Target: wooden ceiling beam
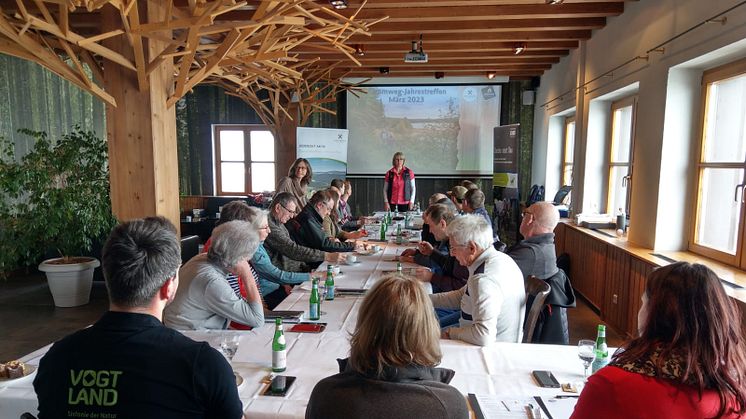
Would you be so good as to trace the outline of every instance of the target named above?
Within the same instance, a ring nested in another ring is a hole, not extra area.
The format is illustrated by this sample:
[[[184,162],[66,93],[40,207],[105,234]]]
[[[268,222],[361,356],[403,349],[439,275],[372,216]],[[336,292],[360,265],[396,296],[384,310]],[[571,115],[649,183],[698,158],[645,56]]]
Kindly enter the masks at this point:
[[[362,66],[375,67],[390,66],[390,67],[413,66],[419,66],[423,68],[427,68],[435,66],[450,65],[461,65],[467,67],[471,66],[490,65],[534,65],[543,64],[550,65],[559,62],[559,57],[527,58],[503,58],[493,59],[470,59],[466,60],[458,59],[450,59],[436,60],[425,63],[407,63],[402,60],[395,61],[389,60],[361,60]],[[328,62],[323,61],[318,61],[323,64]],[[349,66],[351,63],[343,63]]]
[[[558,30],[495,32],[475,32],[427,33],[423,38],[425,51],[429,41],[438,42],[460,43],[469,42],[467,43],[490,41],[514,41],[518,42],[570,40],[589,40],[593,31],[589,30]],[[376,32],[372,37],[352,35],[345,44],[352,45],[359,43],[374,44],[386,44],[408,42],[419,39],[420,32],[412,30],[407,33],[395,34],[380,34]]]
[[[423,72],[465,72],[506,71],[539,71],[551,69],[551,64],[539,65],[534,64],[530,65],[511,64],[502,66],[500,65],[490,65],[486,64],[482,65],[467,66],[461,65],[442,65],[427,67],[425,68],[418,65],[411,65],[392,66],[388,66],[390,73]],[[342,68],[339,70],[346,70],[351,73],[370,72],[379,72],[379,67],[367,67],[357,68],[352,67],[348,68]]]
[[[427,42],[426,52],[429,54],[434,52],[443,51],[451,51],[456,50],[464,52],[499,51],[511,51],[516,47],[516,42],[506,42],[502,41],[488,42],[456,43],[438,41],[440,42]],[[389,53],[393,51],[402,52],[410,51],[411,45],[411,41],[407,40],[401,40],[391,43],[362,43],[360,44],[366,54],[373,53]],[[573,49],[578,47],[579,42],[574,40],[567,41],[543,42],[525,42],[526,50],[534,52],[541,51],[553,51]],[[323,50],[316,47],[321,44],[311,42],[307,42],[294,49],[290,52],[304,54],[333,54],[336,52]]]
[[[494,5],[477,7],[439,6],[396,8],[365,8],[357,15],[357,19],[368,19],[372,20],[387,17],[386,22],[402,22],[473,21],[481,20],[498,21],[516,19],[545,19],[602,17],[617,16],[624,12],[624,3],[607,3],[600,2],[587,4],[533,5]],[[217,20],[250,20],[253,12],[249,10],[236,10],[220,16]],[[350,8],[338,11],[341,15],[352,16],[357,9]]]
[[[515,55],[512,50],[481,52],[463,52],[457,49],[434,51],[427,49],[429,61],[433,61],[457,59],[461,60],[482,59],[502,59],[514,57],[519,59],[528,58],[553,58],[563,56],[568,54],[569,50],[553,50],[535,51],[528,49],[519,55]],[[385,59],[394,60],[403,60],[404,51],[389,51],[387,52],[379,51],[377,52],[366,52],[364,56],[356,58],[362,62]],[[298,57],[303,60],[313,57],[317,57],[322,61],[328,61],[345,60],[347,57],[341,54],[333,53],[299,53]]]
[[[423,34],[432,34],[439,33],[443,34],[484,32],[547,31],[576,30],[590,30],[603,28],[606,23],[606,18],[598,18],[538,19],[521,19],[498,21],[456,21],[439,24],[434,24],[430,22],[412,22],[408,23],[398,22],[393,23],[383,22],[375,26],[375,36],[387,34],[406,34],[410,33]]]
[[[385,77],[434,77],[434,71],[406,72],[392,71],[387,75],[383,75],[376,71],[367,71],[365,72],[351,72],[345,75],[341,73],[332,73],[332,77],[367,78],[379,78],[385,82]],[[485,75],[489,72],[493,72],[497,76],[533,77],[542,75],[544,71],[540,70],[522,71],[503,71],[468,70],[464,71],[452,71],[444,72],[446,78],[449,76],[485,76],[485,83],[490,82]]]

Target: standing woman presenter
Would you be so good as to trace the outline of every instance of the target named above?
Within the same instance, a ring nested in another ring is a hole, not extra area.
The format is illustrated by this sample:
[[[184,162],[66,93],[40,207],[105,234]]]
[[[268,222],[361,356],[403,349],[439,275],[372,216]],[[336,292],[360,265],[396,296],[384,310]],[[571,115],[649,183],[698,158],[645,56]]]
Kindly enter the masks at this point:
[[[397,152],[393,155],[392,162],[393,167],[386,172],[384,182],[384,210],[388,211],[393,209],[397,211],[404,212],[412,209],[414,205],[416,189],[415,186],[415,176],[412,170],[404,166],[405,160],[404,152]]]
[[[310,164],[305,158],[298,158],[291,166],[287,176],[280,179],[276,188],[276,193],[285,192],[291,193],[298,201],[297,209],[301,209],[307,204],[308,200],[307,196],[308,188],[313,176],[313,172]]]

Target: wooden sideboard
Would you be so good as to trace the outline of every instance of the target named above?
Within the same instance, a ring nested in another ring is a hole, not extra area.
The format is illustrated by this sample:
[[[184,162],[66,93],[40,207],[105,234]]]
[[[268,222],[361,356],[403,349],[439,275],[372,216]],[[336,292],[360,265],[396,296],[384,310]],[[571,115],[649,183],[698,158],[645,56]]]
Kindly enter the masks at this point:
[[[618,332],[630,336],[636,335],[637,329],[637,314],[641,305],[641,298],[645,288],[645,280],[655,267],[668,265],[672,259],[701,263],[711,267],[721,278],[736,286],[725,285],[726,292],[739,303],[742,313],[742,317],[746,315],[746,273],[735,268],[686,252],[658,252],[629,244],[625,237],[619,238],[613,235],[613,231],[600,231],[583,228],[564,221],[558,225],[555,231],[555,242],[557,254],[567,253],[570,258],[570,269],[569,276],[576,291],[598,310],[603,320]]]

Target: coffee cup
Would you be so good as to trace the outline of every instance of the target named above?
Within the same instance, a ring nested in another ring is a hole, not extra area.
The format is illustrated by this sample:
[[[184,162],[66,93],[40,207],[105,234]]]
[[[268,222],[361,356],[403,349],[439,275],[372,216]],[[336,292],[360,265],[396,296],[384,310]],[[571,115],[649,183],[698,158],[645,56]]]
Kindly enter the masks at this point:
[[[351,254],[346,256],[346,263],[349,264],[353,264],[357,262],[357,256]]]
[[[338,276],[341,271],[341,269],[339,265],[334,265],[333,268],[333,274]]]
[[[370,247],[373,252],[379,252],[381,249],[382,248],[378,245],[374,245]]]

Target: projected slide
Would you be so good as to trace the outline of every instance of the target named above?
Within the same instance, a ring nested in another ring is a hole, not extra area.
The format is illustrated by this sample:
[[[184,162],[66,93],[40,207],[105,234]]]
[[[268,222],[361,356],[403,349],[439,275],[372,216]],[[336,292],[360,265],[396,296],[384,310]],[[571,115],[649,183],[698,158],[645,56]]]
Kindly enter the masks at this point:
[[[407,158],[406,165],[414,170],[416,175],[438,174],[455,175],[492,174],[492,146],[493,128],[499,125],[500,103],[500,87],[495,85],[475,86],[455,86],[434,85],[430,86],[404,86],[366,87],[367,92],[358,98],[348,92],[347,99],[347,127],[349,131],[348,156],[348,174],[382,174],[391,167],[391,157],[395,151],[403,151]]]

